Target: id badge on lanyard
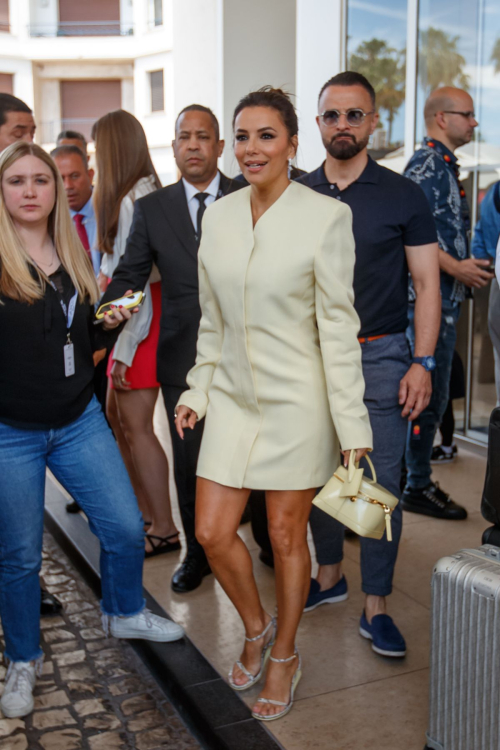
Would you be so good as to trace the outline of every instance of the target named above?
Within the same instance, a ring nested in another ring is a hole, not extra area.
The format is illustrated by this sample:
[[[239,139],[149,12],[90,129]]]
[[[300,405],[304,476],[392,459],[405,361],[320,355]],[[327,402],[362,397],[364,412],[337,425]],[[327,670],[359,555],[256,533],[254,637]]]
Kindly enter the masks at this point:
[[[74,316],[78,294],[76,290],[67,307],[54,283],[50,281],[51,285],[57,293],[66,321],[67,327],[67,338],[66,343],[63,348],[65,377],[69,377],[75,374],[75,367],[74,346],[71,340],[70,331]]]

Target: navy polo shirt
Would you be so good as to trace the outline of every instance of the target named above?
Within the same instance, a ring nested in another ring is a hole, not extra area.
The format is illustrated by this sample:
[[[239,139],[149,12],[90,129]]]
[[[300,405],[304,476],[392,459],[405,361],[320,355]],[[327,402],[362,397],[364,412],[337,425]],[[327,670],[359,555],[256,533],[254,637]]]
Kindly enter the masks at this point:
[[[361,320],[360,337],[367,337],[405,332],[408,324],[408,268],[404,246],[418,246],[437,242],[437,235],[431,210],[423,190],[410,180],[380,165],[369,157],[366,168],[357,180],[341,191],[327,180],[323,164],[316,170],[302,177],[298,181],[325,195],[341,200],[351,208],[353,215],[353,230],[356,247],[356,259],[354,275],[355,308]]]

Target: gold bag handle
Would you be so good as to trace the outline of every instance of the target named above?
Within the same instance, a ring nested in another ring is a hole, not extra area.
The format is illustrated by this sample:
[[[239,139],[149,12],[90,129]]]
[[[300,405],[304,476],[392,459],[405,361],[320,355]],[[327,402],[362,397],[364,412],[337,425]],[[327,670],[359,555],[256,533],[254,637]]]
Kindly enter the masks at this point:
[[[356,469],[359,469],[359,462],[355,462],[355,458],[356,450],[352,449],[350,452],[349,462],[348,469],[348,481],[350,482],[353,480]],[[377,483],[377,477],[374,465],[370,458],[368,454],[365,457],[372,473],[373,482]]]

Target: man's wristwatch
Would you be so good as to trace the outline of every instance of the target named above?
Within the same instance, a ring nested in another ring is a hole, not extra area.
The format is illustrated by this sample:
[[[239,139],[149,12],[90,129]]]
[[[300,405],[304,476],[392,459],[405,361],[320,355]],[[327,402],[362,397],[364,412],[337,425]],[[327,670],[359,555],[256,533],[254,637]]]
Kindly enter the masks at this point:
[[[433,371],[436,367],[436,362],[434,356],[427,356],[423,357],[413,357],[412,363],[421,364],[427,372]]]

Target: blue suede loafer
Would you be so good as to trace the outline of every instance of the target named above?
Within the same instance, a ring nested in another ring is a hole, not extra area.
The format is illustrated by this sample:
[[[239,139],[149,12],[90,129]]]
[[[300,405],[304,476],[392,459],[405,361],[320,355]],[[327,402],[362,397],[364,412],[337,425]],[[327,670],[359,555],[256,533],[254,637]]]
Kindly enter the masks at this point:
[[[372,649],[377,653],[384,656],[399,658],[406,656],[406,644],[402,635],[390,616],[383,614],[374,616],[370,625],[367,619],[364,610],[360,622],[360,634],[365,638],[372,641]]]
[[[309,594],[304,608],[304,612],[308,612],[313,610],[323,604],[340,602],[348,599],[348,588],[345,576],[342,576],[339,582],[334,586],[323,591],[320,590],[320,585],[317,580],[311,578]]]

